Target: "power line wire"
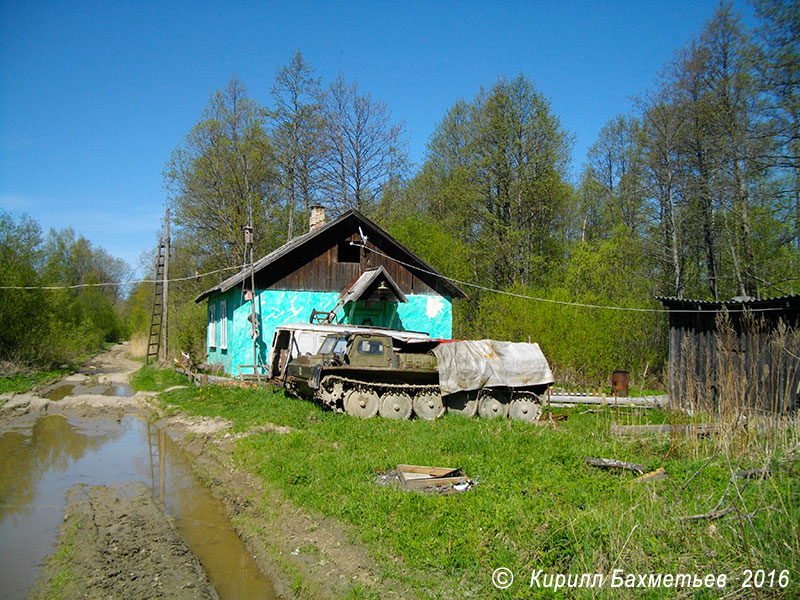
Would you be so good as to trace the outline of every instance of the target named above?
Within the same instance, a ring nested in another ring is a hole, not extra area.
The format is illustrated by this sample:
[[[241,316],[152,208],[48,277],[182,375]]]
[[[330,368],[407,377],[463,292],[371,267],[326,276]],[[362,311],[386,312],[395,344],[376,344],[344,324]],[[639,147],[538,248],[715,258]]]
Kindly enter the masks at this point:
[[[452,278],[439,273],[410,264],[390,256],[374,248],[368,247],[364,244],[351,241],[350,245],[360,247],[406,267],[456,284],[470,287],[484,291],[528,300],[566,306],[595,309],[648,313],[700,313],[719,312],[719,310],[651,308],[625,307],[564,301],[538,297],[493,288]],[[769,308],[728,309],[728,313],[760,312],[779,311],[785,310],[779,306]]]
[[[494,288],[452,278],[436,272],[402,261],[361,243],[351,241],[350,245],[362,248],[415,271],[433,276],[456,284],[473,288],[483,291],[533,301],[571,307],[629,312],[667,314],[672,313],[683,313],[694,314],[714,312],[719,312],[719,309],[679,309],[657,308],[627,307],[565,301],[539,297]],[[0,290],[59,290],[76,289],[92,287],[109,287],[131,285],[143,283],[158,283],[162,280],[141,279],[122,282],[108,282],[62,286],[0,286]],[[218,269],[213,271],[180,278],[169,278],[167,282],[175,282],[193,280],[203,277],[231,270],[242,270],[250,265],[248,264]],[[782,307],[766,307],[764,308],[726,309],[730,313],[784,311]]]
[[[58,290],[75,289],[93,287],[110,287],[132,285],[143,283],[161,283],[165,280],[143,279],[120,282],[113,282],[91,283],[78,284],[63,286],[0,286],[0,290]],[[193,280],[219,273],[232,270],[240,270],[248,265],[241,265],[239,266],[227,267],[204,273],[185,277],[175,278],[171,278],[166,281],[173,282]]]

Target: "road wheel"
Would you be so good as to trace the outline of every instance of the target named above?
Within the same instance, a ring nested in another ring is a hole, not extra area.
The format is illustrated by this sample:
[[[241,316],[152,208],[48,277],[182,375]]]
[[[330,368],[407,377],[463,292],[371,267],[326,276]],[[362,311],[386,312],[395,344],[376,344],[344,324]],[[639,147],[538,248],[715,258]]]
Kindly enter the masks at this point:
[[[508,403],[504,402],[499,395],[491,393],[483,393],[478,403],[478,412],[480,417],[489,419],[498,418],[505,418],[508,413]]]
[[[387,392],[382,398],[380,402],[380,413],[381,417],[390,419],[403,420],[410,418],[412,411],[412,400],[408,394],[395,392]]]
[[[414,397],[413,404],[414,412],[418,418],[425,420],[435,420],[443,415],[445,408],[440,394],[432,392],[420,392]]]
[[[326,407],[332,410],[342,409],[339,405],[343,395],[343,388],[342,383],[329,376],[322,378],[319,386],[315,392],[315,399]]]
[[[539,420],[542,413],[542,407],[539,401],[534,396],[522,396],[515,399],[510,403],[509,412],[509,417],[514,420],[526,422],[533,422]]]
[[[356,389],[348,391],[344,400],[344,406],[347,414],[361,418],[369,418],[373,417],[377,414],[380,404],[378,395],[372,390],[363,390]]]
[[[458,392],[446,396],[445,401],[446,411],[451,414],[459,414],[465,417],[470,418],[474,417],[477,412],[478,402],[475,392]]]

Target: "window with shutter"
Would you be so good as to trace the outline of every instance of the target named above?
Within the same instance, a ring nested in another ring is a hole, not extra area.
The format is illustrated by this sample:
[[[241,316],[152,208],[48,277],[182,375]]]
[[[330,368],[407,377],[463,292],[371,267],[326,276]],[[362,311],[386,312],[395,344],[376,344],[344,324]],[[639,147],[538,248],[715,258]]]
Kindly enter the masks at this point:
[[[208,346],[211,348],[216,348],[216,304],[212,303],[209,303],[209,312],[208,335]]]
[[[227,304],[226,300],[220,300],[220,349],[227,350]]]

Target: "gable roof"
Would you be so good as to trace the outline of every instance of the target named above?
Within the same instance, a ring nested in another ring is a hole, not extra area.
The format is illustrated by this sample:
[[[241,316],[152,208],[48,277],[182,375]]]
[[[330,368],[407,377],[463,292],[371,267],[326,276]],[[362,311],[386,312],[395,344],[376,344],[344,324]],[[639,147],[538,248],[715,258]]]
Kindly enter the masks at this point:
[[[439,283],[448,291],[453,298],[463,298],[468,297],[464,291],[408,248],[396,240],[376,224],[355,209],[351,209],[333,220],[328,222],[314,230],[294,238],[255,262],[253,270],[257,273],[275,263],[280,259],[299,251],[303,248],[312,244],[318,237],[348,221],[353,221],[356,226],[362,228],[367,237],[378,237],[386,243],[384,250],[392,250],[396,253],[403,255],[404,266],[417,275],[421,273],[430,277],[438,279]],[[249,267],[223,281],[199,295],[194,302],[198,303],[213,293],[224,292],[241,283],[251,274]]]
[[[379,282],[379,285],[385,284],[386,291],[390,292],[394,296],[395,300],[401,303],[407,303],[408,301],[405,295],[383,266],[365,270],[349,288],[343,291],[340,295],[340,304],[346,304],[347,302],[358,301],[367,298],[374,289],[372,287],[374,283]]]

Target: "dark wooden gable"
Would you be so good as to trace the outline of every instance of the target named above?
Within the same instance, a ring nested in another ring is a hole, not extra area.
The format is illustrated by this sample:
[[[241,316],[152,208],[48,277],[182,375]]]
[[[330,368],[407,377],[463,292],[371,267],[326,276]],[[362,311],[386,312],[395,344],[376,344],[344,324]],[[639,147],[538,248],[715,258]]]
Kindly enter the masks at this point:
[[[357,211],[351,210],[316,230],[295,238],[255,263],[255,289],[319,291],[340,292],[351,283],[366,269],[382,266],[404,294],[437,294],[453,298],[463,298],[467,295],[455,284],[446,279],[423,260]],[[197,302],[216,292],[223,292],[237,285],[249,286],[249,270],[245,269],[198,296]],[[363,244],[362,233],[367,238],[366,249],[349,243]]]
[[[293,250],[256,274],[256,289],[300,290],[340,292],[366,269],[383,266],[404,294],[440,294],[444,296],[453,296],[453,290],[446,287],[440,278],[403,265],[396,261],[412,264],[416,261],[389,242],[379,230],[369,231],[355,219],[346,219]],[[358,228],[359,224],[367,238],[367,249],[350,245],[350,241],[361,245],[362,241]]]

